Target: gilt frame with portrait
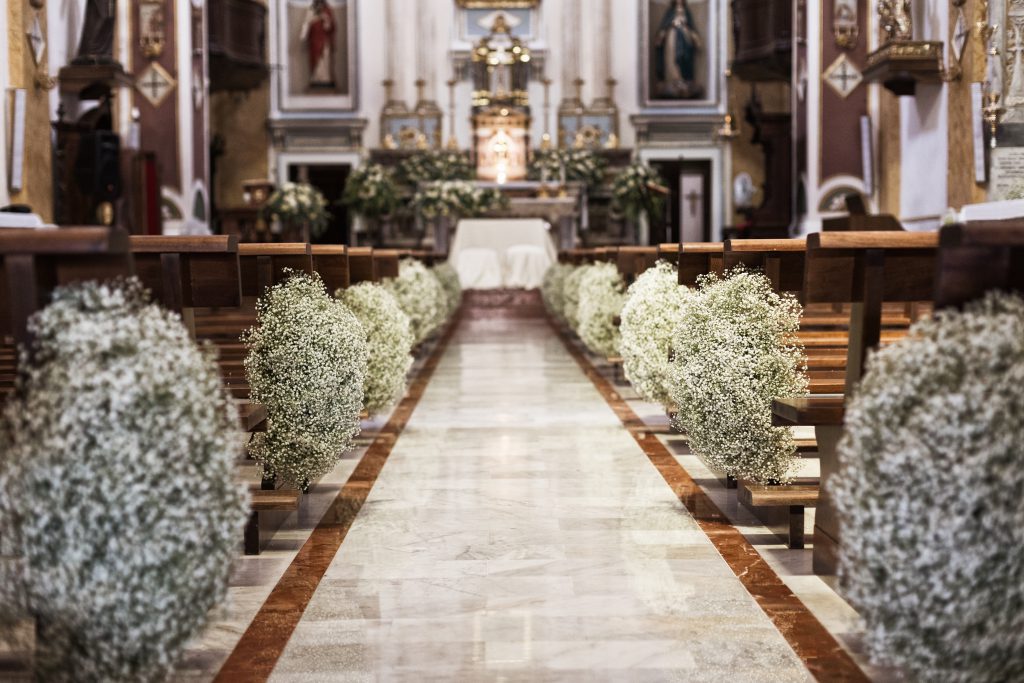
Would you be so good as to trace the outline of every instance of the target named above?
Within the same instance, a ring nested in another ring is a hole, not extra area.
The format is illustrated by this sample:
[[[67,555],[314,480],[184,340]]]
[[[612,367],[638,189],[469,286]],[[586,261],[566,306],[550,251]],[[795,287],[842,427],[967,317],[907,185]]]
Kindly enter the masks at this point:
[[[277,19],[276,47],[281,69],[277,79],[280,111],[355,111],[358,107],[358,65],[356,0],[321,0],[319,4],[311,0],[282,0],[276,3]],[[325,6],[332,23],[325,26],[330,29],[325,41],[324,25],[318,17],[310,15],[319,6]],[[320,54],[328,55],[322,60],[317,60],[310,52],[320,46]],[[325,47],[330,53],[321,52]]]
[[[640,16],[641,52],[639,82],[641,103],[645,108],[718,112],[721,108],[721,94],[724,90],[725,57],[722,53],[722,46],[727,44],[725,4],[716,0],[642,0]]]

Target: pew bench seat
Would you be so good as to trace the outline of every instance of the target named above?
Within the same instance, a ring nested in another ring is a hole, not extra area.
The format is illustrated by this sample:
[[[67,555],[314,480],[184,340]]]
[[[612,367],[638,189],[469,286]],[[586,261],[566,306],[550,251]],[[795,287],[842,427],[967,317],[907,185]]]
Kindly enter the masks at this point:
[[[255,488],[251,490],[250,514],[244,531],[244,555],[259,555],[261,550],[259,516],[261,512],[292,512],[298,510],[301,493],[296,490],[285,489],[265,490]]]
[[[839,426],[843,425],[844,409],[844,397],[835,395],[820,395],[801,398],[795,398],[775,399],[772,404],[773,422],[774,426]]]
[[[816,507],[819,497],[819,483],[817,479],[798,479],[794,483],[786,485],[763,485],[743,480],[739,481],[737,495],[740,502],[756,513],[755,508],[778,507],[788,508],[788,533],[787,544],[790,549],[803,549],[805,542],[804,522],[806,507]]]

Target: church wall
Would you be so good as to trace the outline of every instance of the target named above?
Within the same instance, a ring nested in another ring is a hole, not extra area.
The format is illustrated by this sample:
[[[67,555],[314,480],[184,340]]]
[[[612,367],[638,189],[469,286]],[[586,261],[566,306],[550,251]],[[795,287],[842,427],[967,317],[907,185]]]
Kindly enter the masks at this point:
[[[983,80],[985,75],[985,50],[980,40],[972,34],[967,41],[961,63],[962,73],[959,79],[950,82],[948,87],[949,109],[949,126],[948,135],[949,155],[948,196],[950,206],[960,207],[966,204],[986,201],[987,193],[985,187],[975,182],[973,123],[973,111],[970,91],[971,83]],[[979,12],[978,0],[967,0],[964,6],[965,15],[969,21]],[[955,7],[949,6],[950,26],[956,22]],[[947,51],[948,59],[953,59],[952,55]]]
[[[8,55],[7,88],[26,89],[26,103],[23,190],[8,193],[8,202],[26,204],[46,220],[51,220],[53,215],[52,156],[49,97],[46,90],[35,87],[36,68],[26,38],[26,33],[32,14],[28,0],[17,0],[6,3],[6,39]],[[5,112],[5,130],[10,130],[12,95],[5,89],[3,93]],[[46,36],[46,12],[41,12],[39,18]],[[5,152],[4,165],[9,165],[9,152]],[[5,189],[9,188],[9,179],[4,180]]]
[[[210,136],[220,135],[225,142],[224,153],[217,161],[216,187],[212,188],[218,207],[235,207],[243,205],[242,188],[243,181],[270,177],[267,150],[271,144],[266,121],[269,114],[270,87],[268,79],[257,89],[247,93],[219,92],[210,94]]]
[[[4,154],[0,162],[0,206],[6,206],[9,202],[8,179],[8,161],[9,157],[7,133],[10,125],[9,100],[7,86],[9,78],[9,53],[8,49],[1,49],[0,54],[0,153]],[[7,36],[8,16],[9,10],[5,8],[0,14],[0,36]]]

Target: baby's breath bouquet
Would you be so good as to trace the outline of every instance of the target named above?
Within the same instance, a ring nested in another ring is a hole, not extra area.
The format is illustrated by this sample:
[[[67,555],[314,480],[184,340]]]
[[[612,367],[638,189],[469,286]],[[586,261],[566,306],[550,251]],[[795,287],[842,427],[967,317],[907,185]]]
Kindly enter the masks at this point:
[[[337,292],[336,296],[354,313],[366,334],[368,353],[368,361],[364,384],[364,407],[371,414],[379,413],[389,408],[404,395],[406,388],[406,378],[413,361],[411,351],[414,342],[409,319],[389,290],[381,284],[365,282]]]
[[[326,200],[322,193],[311,185],[304,183],[286,182],[271,195],[263,210],[271,217],[292,225],[308,225],[312,237],[320,237],[327,229],[330,219]]]
[[[659,261],[656,266],[647,270],[629,287],[621,316],[621,338],[620,347],[625,375],[643,399],[667,406],[671,405],[672,376],[669,355],[672,348],[674,334],[679,326],[683,311],[692,293],[689,288],[679,285],[675,267],[664,261]]]
[[[432,182],[421,186],[414,196],[413,205],[424,218],[432,219],[444,216],[461,217],[471,217],[485,214],[492,210],[502,207],[507,201],[503,193],[498,190],[478,187],[473,183],[462,180]]]
[[[413,259],[403,259],[400,264],[399,277],[384,282],[397,300],[401,308],[410,318],[413,337],[417,344],[422,342],[443,325],[447,317],[447,299],[445,291],[437,276],[420,261]]]
[[[625,285],[622,277],[614,263],[601,262],[590,267],[580,280],[577,334],[590,351],[601,356],[609,357],[617,354],[620,340],[619,328],[613,324],[614,318],[620,314],[625,300],[624,291]]]
[[[349,207],[355,214],[370,219],[375,219],[390,215],[399,207],[400,200],[398,188],[390,170],[379,164],[369,164],[354,170],[347,179],[342,199],[342,203]]]
[[[631,220],[637,220],[642,213],[647,213],[655,222],[661,217],[665,202],[663,195],[653,188],[665,185],[657,170],[643,163],[635,163],[620,171],[614,178],[612,189],[613,206]]]
[[[427,150],[417,152],[403,161],[400,165],[398,174],[404,184],[415,187],[422,183],[429,183],[439,181],[462,180],[472,180],[475,176],[475,170],[467,153],[462,151],[442,150]]]
[[[588,264],[575,267],[565,278],[563,289],[563,306],[564,318],[569,327],[574,331],[578,328],[579,322],[578,314],[580,301],[580,290],[582,279],[593,266]]]
[[[556,182],[560,180],[564,170],[565,180],[582,182],[591,188],[599,187],[604,180],[606,162],[590,149],[556,149],[536,152],[529,166],[528,175],[532,180],[542,180],[546,178],[548,182]]]
[[[462,289],[458,274],[454,267],[449,262],[445,262],[433,267],[432,270],[444,289],[446,297],[447,315],[449,317],[455,313],[461,304],[462,296]]]
[[[828,484],[841,521],[840,574],[842,590],[866,623],[866,641],[874,658],[900,666],[915,681],[942,683],[989,683],[1024,680],[1024,469],[1020,464],[1024,437],[1024,299],[994,292],[960,311],[944,311],[915,325],[907,338],[875,353],[845,413],[845,434],[839,446],[840,471]]]
[[[565,301],[564,290],[566,278],[572,272],[574,267],[570,264],[562,263],[556,263],[548,269],[543,280],[541,290],[542,298],[548,311],[557,318],[561,320],[565,320]]]
[[[222,386],[211,348],[197,348],[178,317],[151,303],[137,281],[112,284],[91,283],[56,290],[51,304],[31,318],[32,356],[22,353],[16,394],[7,403],[0,426],[0,537],[19,562],[0,582],[1,619],[34,617],[38,631],[34,673],[40,681],[153,681],[166,679],[187,642],[203,629],[211,609],[223,600],[248,509],[246,490],[235,481],[235,461],[239,453],[237,412]]]
[[[792,296],[775,294],[766,275],[737,268],[721,279],[712,274],[698,280],[699,289],[684,307],[675,338],[671,399],[677,407],[676,424],[688,434],[691,449],[715,467],[730,474],[764,484],[789,482],[796,448],[789,429],[772,426],[771,407],[772,399],[801,396],[807,393],[806,362],[797,336],[802,308]]]
[[[344,452],[351,449],[359,429],[368,352],[365,332],[354,314],[343,304],[328,294],[319,275],[293,272],[287,280],[269,289],[257,303],[257,325],[243,334],[242,341],[250,348],[245,363],[252,401],[267,406],[267,432],[255,434],[248,450],[266,473],[305,490],[311,482],[329,472]]]

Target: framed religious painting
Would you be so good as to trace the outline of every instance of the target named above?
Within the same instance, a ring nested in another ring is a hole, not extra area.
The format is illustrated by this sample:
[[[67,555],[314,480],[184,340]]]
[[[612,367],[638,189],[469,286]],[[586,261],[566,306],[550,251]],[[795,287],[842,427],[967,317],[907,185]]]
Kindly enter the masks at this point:
[[[718,109],[723,86],[725,30],[724,3],[719,0],[641,0],[641,22],[640,97],[644,107],[651,108],[682,109]]]
[[[277,54],[282,69],[278,78],[280,110],[285,111],[354,110],[358,106],[357,93],[356,0],[280,0],[275,3],[277,10]]]

